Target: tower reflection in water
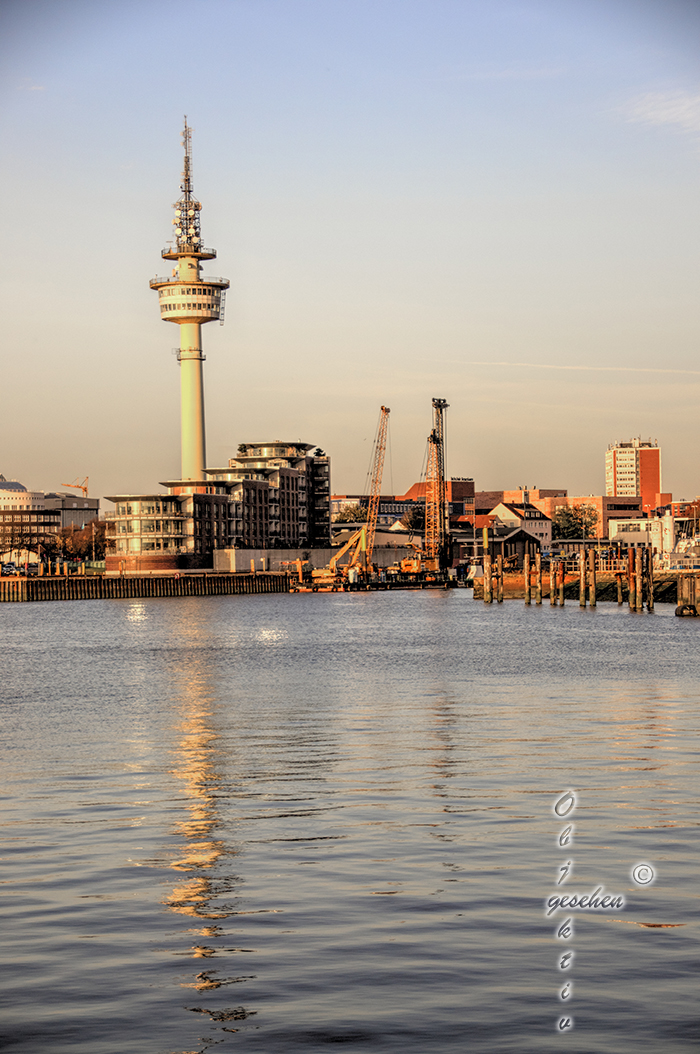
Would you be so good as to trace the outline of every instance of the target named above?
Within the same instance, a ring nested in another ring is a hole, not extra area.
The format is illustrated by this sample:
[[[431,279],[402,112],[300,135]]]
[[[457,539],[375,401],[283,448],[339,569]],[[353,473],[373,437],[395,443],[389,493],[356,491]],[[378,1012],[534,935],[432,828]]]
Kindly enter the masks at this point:
[[[216,832],[222,828],[221,810],[224,758],[221,747],[222,737],[216,726],[216,705],[213,700],[205,658],[197,656],[197,641],[189,640],[195,648],[184,648],[182,661],[175,664],[173,670],[178,688],[180,717],[174,729],[176,742],[172,774],[182,784],[183,796],[181,802],[185,816],[173,825],[173,832],[184,841],[183,851],[169,865],[181,875],[163,902],[172,911],[196,921],[196,925],[187,931],[196,939],[188,952],[194,959],[207,959],[222,965],[231,949],[220,947],[224,932],[219,922],[236,914],[236,908],[229,898],[241,880],[226,864],[236,853]],[[181,981],[182,987],[208,992],[251,979],[247,976],[222,976],[220,969],[199,970],[191,979]],[[186,1010],[204,1014],[220,1025],[244,1019],[254,1012],[243,1007],[191,1007]],[[198,636],[196,627],[188,626],[187,637]]]

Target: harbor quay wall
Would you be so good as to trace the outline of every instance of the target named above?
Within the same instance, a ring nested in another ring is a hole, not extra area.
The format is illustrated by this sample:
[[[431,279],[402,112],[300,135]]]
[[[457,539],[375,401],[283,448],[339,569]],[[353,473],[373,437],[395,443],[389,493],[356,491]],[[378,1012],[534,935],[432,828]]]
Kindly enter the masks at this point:
[[[208,573],[132,576],[85,576],[27,578],[13,577],[0,580],[0,602],[19,602],[160,597],[174,597],[279,593],[289,593],[290,584],[289,575],[278,573],[237,574],[237,575]]]

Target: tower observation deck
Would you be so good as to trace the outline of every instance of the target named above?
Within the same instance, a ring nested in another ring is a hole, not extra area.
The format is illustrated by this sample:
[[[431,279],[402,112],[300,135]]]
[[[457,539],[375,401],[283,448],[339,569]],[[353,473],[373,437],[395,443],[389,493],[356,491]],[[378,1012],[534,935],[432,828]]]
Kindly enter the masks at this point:
[[[205,433],[201,325],[218,319],[223,325],[225,296],[230,281],[224,278],[201,275],[201,261],[215,259],[216,250],[202,246],[200,218],[201,204],[193,194],[191,170],[191,131],[185,118],[183,135],[184,157],[180,199],[174,204],[175,216],[173,223],[175,230],[174,247],[165,248],[161,254],[163,259],[177,261],[170,277],[157,277],[150,280],[150,287],[158,291],[161,319],[180,325],[180,348],[178,354],[181,373],[181,479],[200,481],[204,479],[205,453]]]

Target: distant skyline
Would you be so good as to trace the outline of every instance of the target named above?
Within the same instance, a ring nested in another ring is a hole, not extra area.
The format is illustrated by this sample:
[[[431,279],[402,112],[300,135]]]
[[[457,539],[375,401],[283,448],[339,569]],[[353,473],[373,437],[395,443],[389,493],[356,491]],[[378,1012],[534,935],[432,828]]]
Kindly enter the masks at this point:
[[[318,444],[331,455],[334,492],[363,491],[380,404],[391,406],[391,449],[382,490],[404,493],[420,476],[434,395],[448,400],[448,472],[474,478],[477,488],[566,487],[570,494],[604,493],[604,452],[610,443],[638,436],[659,440],[665,489],[681,499],[700,493],[694,429],[700,392],[698,269],[700,130],[700,4],[676,0],[201,0],[197,5],[176,0],[6,0],[0,9],[0,81],[7,234],[2,280],[4,320],[0,473],[46,492],[88,475],[91,496],[149,490],[180,472],[177,328],[162,323],[148,279],[171,270],[159,253],[171,236],[172,204],[179,196],[182,115],[193,125],[194,189],[202,202],[203,241],[219,250],[208,271],[231,279],[224,327],[208,326],[204,335],[208,465],[224,465],[243,441],[289,439]]]

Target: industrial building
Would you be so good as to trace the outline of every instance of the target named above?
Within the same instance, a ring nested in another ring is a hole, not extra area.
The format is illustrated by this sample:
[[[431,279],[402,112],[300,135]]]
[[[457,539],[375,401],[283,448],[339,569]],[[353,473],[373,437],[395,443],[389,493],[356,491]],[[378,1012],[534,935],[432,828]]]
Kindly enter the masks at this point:
[[[405,495],[382,495],[379,499],[377,525],[386,527],[400,521],[405,514],[417,508],[424,509],[426,496],[426,482],[414,483]],[[474,480],[470,478],[453,477],[445,481],[446,497],[449,509],[450,523],[454,528],[474,523]],[[345,505],[358,505],[364,508],[369,508],[370,494],[334,494],[331,498],[331,517],[337,516]]]
[[[91,522],[99,518],[100,502],[98,498],[89,498],[86,494],[80,496],[68,494],[64,492],[47,492],[44,496],[44,504],[46,509],[61,510],[61,526],[81,530]]]
[[[476,492],[476,505],[477,517],[489,514],[500,501],[508,504],[528,503],[534,506],[551,520],[558,509],[564,507],[589,506],[595,511],[597,519],[595,537],[602,539],[608,537],[608,524],[611,519],[639,518],[643,513],[641,497],[620,498],[613,496],[594,495],[568,496],[567,491],[563,489],[520,488],[515,490]]]

